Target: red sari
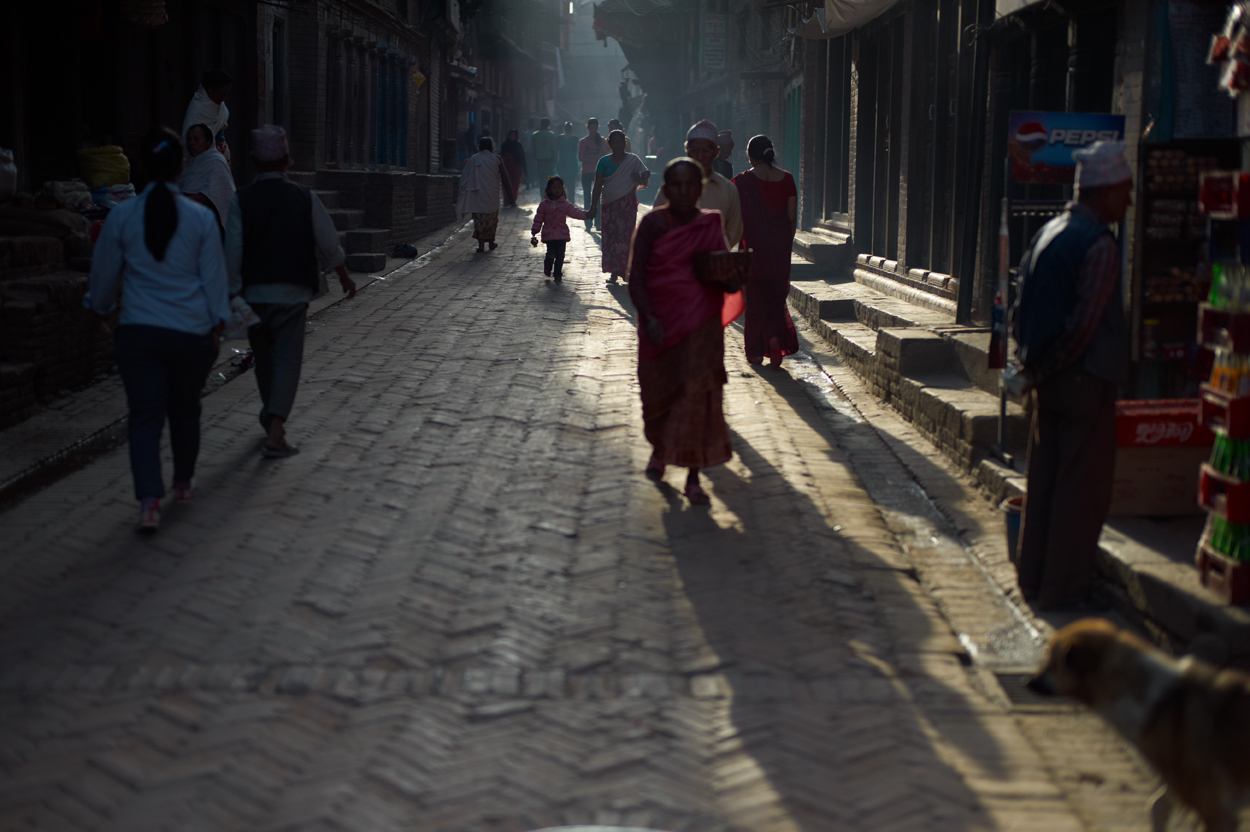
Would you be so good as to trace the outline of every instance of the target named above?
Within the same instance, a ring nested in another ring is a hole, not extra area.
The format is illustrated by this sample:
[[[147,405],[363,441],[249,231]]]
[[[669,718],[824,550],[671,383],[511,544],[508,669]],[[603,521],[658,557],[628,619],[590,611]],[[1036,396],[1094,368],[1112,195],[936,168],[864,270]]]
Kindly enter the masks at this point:
[[[746,314],[744,325],[745,352],[749,358],[759,359],[770,354],[769,344],[772,338],[778,338],[782,356],[792,354],[799,350],[797,334],[787,306],[792,245],[794,236],[788,213],[788,199],[797,194],[793,177],[787,171],[779,182],[765,182],[750,169],[732,179],[739,192],[744,230],[743,245],[753,250],[750,275],[745,288]]]
[[[692,222],[673,227],[666,207],[649,212],[637,229],[631,254],[629,286],[639,317],[639,372],[645,435],[654,448],[657,460],[663,464],[702,469],[727,462],[732,456],[728,428],[724,420],[722,388],[728,379],[723,365],[723,327],[736,317],[738,294],[727,296],[720,289],[700,283],[694,276],[692,256],[699,252],[727,249],[718,212],[700,211]],[[659,318],[665,337],[660,345],[652,344],[645,335],[645,322],[651,317]]]

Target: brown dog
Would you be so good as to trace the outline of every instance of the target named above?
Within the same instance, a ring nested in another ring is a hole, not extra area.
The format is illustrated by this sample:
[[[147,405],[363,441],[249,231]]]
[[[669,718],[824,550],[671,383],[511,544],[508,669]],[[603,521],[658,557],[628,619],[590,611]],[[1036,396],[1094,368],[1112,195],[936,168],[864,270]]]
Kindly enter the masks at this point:
[[[1097,711],[1142,752],[1160,774],[1165,784],[1152,799],[1152,828],[1157,832],[1165,830],[1175,799],[1193,808],[1204,821],[1207,832],[1236,832],[1240,807],[1250,805],[1250,674],[1216,668],[1191,657],[1176,660],[1137,637],[1101,619],[1087,618],[1062,627],[1051,639],[1047,657],[1028,687],[1039,694],[1070,696]]]

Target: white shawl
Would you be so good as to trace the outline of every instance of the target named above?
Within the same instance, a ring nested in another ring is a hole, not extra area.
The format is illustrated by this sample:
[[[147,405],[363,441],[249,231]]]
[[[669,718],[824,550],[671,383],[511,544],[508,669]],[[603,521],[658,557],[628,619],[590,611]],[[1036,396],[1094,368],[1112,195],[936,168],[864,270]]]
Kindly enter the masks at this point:
[[[212,101],[204,87],[200,86],[193,97],[188,107],[184,121],[181,134],[184,147],[184,157],[190,158],[185,149],[188,130],[195,124],[204,124],[209,127],[215,140],[217,135],[228,126],[229,115],[228,106],[224,103],[218,104]]]
[[[643,187],[643,183],[637,178],[648,171],[642,159],[635,154],[627,153],[623,161],[611,176],[605,177],[602,192],[602,202],[606,205],[614,202],[626,196]]]
[[[460,195],[457,205],[458,214],[462,216],[473,213],[491,213],[499,211],[502,182],[499,168],[502,163],[499,157],[489,150],[483,150],[466,160],[460,183]]]
[[[236,190],[230,167],[224,156],[212,146],[194,158],[187,164],[177,182],[179,189],[185,194],[198,193],[203,194],[212,202],[218,213],[220,223],[224,226],[232,199]]]

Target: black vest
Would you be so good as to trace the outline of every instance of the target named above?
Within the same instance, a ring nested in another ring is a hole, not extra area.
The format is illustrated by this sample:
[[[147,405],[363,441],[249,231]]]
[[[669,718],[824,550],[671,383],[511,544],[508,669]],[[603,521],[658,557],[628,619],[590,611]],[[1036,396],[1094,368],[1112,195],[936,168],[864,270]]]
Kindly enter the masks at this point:
[[[1057,342],[1064,323],[1076,307],[1078,272],[1084,256],[1102,236],[1112,234],[1107,226],[1080,213],[1066,211],[1047,223],[1034,237],[1021,262],[1019,293],[1012,316],[1018,356],[1025,365],[1039,362],[1059,347]],[[1114,292],[1108,302],[1093,340],[1076,364],[1089,374],[1118,385],[1127,384],[1129,365],[1128,334],[1121,281],[1117,280]]]
[[[312,193],[282,177],[258,180],[238,191],[243,230],[243,247],[242,276],[244,286],[281,283],[301,286],[317,291],[319,280],[312,217]]]

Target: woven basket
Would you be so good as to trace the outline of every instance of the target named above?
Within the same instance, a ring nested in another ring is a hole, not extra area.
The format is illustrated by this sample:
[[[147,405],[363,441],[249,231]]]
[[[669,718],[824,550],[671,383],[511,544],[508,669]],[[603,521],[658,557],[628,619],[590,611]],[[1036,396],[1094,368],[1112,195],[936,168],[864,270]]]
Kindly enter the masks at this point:
[[[744,286],[749,274],[752,250],[745,251],[724,251],[696,253],[693,257],[693,265],[696,278],[703,283],[716,285],[728,292],[736,292]]]

